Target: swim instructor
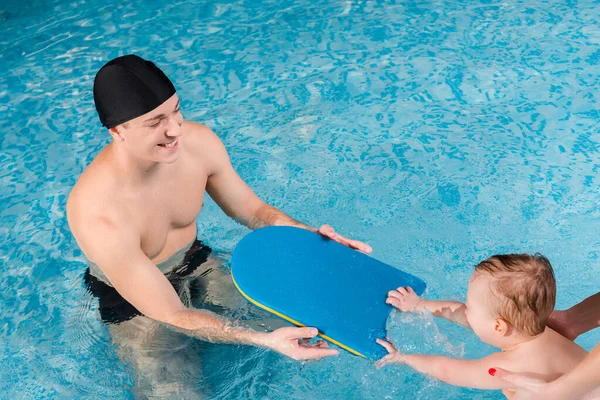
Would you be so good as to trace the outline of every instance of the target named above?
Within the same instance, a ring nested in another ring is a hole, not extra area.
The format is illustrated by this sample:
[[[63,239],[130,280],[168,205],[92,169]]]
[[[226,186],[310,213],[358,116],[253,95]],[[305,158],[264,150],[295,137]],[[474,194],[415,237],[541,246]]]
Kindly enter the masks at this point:
[[[344,238],[326,224],[317,230],[296,221],[258,198],[233,169],[225,148],[217,136],[208,127],[183,119],[179,98],[172,83],[156,65],[135,55],[128,55],[111,60],[98,71],[94,83],[94,101],[101,122],[108,130],[113,139],[87,167],[72,190],[67,203],[68,222],[75,239],[90,263],[85,279],[87,286],[99,300],[100,315],[107,323],[116,324],[137,318],[149,318],[171,326],[192,336],[211,342],[247,344],[271,349],[294,359],[316,359],[337,354],[336,350],[326,348],[326,343],[309,344],[305,339],[316,336],[317,329],[288,327],[266,333],[243,328],[208,311],[191,308],[189,301],[182,301],[185,290],[179,290],[188,278],[211,272],[206,266],[211,254],[211,249],[197,239],[196,219],[202,209],[205,190],[227,215],[236,219],[252,229],[272,225],[289,225],[315,231],[345,245],[366,252],[371,250],[367,244]],[[180,256],[182,261],[171,266],[169,260]]]

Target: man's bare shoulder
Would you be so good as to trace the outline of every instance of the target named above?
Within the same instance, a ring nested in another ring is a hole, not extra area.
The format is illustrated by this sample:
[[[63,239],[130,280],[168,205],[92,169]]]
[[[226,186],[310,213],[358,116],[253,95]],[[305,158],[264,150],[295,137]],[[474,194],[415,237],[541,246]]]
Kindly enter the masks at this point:
[[[205,152],[209,153],[217,147],[223,146],[221,141],[215,133],[208,127],[199,123],[191,121],[184,121],[184,127],[186,134],[186,144],[189,144],[190,149],[196,152]]]
[[[228,157],[227,152],[222,142],[216,134],[207,126],[191,121],[184,121],[184,126],[186,137],[186,149],[193,157],[203,162],[209,170],[223,162],[228,162]]]
[[[87,229],[93,229],[93,223],[102,221],[108,224],[113,220],[126,217],[126,213],[119,211],[118,203],[116,198],[117,188],[117,183],[114,177],[114,173],[109,165],[105,155],[102,151],[84,171],[71,191],[68,198],[66,208],[68,221],[76,236],[80,226],[87,226]]]

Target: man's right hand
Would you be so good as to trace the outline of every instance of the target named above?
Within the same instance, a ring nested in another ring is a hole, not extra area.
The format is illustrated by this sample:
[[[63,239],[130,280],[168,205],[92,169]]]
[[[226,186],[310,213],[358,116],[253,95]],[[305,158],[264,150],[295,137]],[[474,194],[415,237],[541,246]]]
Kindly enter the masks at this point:
[[[297,328],[293,327],[285,327],[266,334],[264,345],[269,348],[295,360],[314,360],[336,355],[340,352],[334,349],[328,349],[328,344],[324,341],[320,340],[313,344],[309,344],[309,340],[317,335],[318,331],[316,328],[304,327]]]

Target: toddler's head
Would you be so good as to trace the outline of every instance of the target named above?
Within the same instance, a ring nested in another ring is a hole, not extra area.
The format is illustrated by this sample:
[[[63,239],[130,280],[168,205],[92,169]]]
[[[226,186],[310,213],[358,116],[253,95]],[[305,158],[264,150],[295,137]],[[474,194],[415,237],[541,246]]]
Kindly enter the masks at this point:
[[[475,333],[485,342],[498,347],[508,345],[518,339],[532,337],[542,333],[545,329],[548,318],[554,309],[556,294],[556,285],[552,267],[547,258],[540,254],[531,255],[525,254],[508,254],[506,255],[495,255],[478,264],[469,284],[466,305],[466,317]]]

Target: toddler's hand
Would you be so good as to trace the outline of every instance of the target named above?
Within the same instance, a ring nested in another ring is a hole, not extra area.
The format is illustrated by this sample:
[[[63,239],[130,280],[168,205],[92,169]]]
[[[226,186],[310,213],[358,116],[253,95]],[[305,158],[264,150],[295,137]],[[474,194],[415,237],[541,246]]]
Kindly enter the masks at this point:
[[[407,286],[408,287],[400,287],[396,290],[393,290],[388,293],[388,297],[386,303],[391,305],[400,310],[404,312],[413,312],[421,300],[419,296],[415,293],[411,287]]]
[[[399,363],[404,363],[403,357],[403,353],[399,352],[395,346],[391,343],[380,339],[376,339],[376,342],[382,346],[388,351],[388,355],[385,356],[376,362],[375,366],[379,369],[383,367],[388,364]]]

